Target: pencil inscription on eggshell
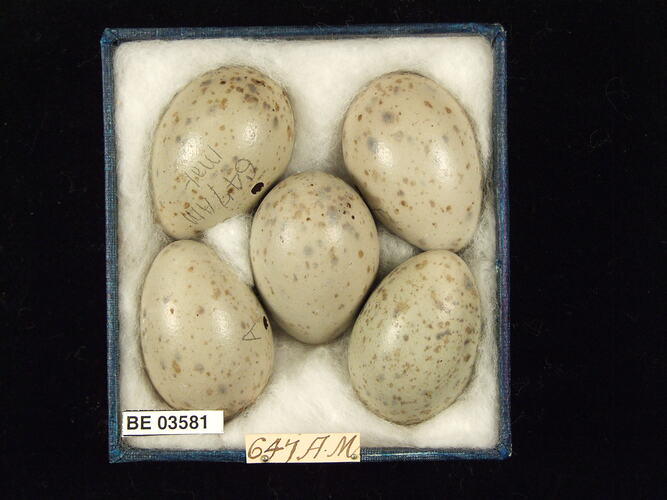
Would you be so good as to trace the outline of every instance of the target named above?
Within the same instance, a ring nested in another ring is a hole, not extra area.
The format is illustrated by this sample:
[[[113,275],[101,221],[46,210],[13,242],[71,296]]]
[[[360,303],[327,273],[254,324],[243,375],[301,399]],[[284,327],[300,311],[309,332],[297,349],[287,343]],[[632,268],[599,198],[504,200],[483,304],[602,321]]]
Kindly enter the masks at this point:
[[[465,262],[455,254],[445,250],[435,250],[422,253],[404,262],[385,278],[369,298],[354,325],[349,344],[348,363],[352,384],[358,396],[370,410],[387,420],[401,424],[414,424],[432,417],[453,403],[465,388],[471,376],[479,343],[481,323],[480,300],[472,275]]]
[[[269,380],[273,363],[273,340],[271,326],[262,307],[249,287],[239,279],[230,267],[217,257],[214,251],[202,243],[189,240],[181,240],[168,245],[156,257],[146,277],[141,299],[140,318],[141,345],[146,369],[155,389],[170,406],[177,409],[224,409],[226,417],[231,417],[255,401]]]
[[[304,343],[317,344],[332,340],[352,325],[356,313],[377,272],[379,261],[379,245],[376,226],[370,212],[357,192],[343,181],[323,172],[310,172],[291,176],[276,186],[263,200],[254,217],[250,239],[250,257],[256,284],[265,304],[278,324],[288,333]]]
[[[343,127],[343,153],[346,166],[375,216],[391,231],[421,249],[445,249],[457,251],[466,246],[474,233],[479,217],[482,195],[480,162],[475,135],[470,121],[464,109],[451,94],[436,82],[414,73],[398,72],[385,75],[373,81],[357,95],[346,115]]]
[[[294,141],[294,119],[288,95],[276,82],[254,69],[243,67],[223,67],[200,76],[191,82],[174,97],[159,122],[154,138],[151,162],[151,179],[155,212],[158,220],[169,235],[179,239],[195,237],[208,228],[233,216],[249,211],[257,205],[261,198],[284,172],[291,157]]]

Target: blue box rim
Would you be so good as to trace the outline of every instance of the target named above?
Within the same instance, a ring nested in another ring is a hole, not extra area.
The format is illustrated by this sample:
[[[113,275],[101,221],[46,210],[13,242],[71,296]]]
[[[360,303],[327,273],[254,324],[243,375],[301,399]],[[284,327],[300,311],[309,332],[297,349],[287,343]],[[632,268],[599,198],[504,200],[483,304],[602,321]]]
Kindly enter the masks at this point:
[[[121,43],[143,40],[176,40],[210,38],[274,38],[291,39],[308,38],[331,39],[369,37],[449,35],[481,35],[491,42],[494,61],[492,127],[493,171],[495,186],[497,254],[496,258],[498,311],[498,337],[499,441],[495,447],[487,449],[458,448],[454,449],[376,448],[361,448],[361,462],[468,459],[506,459],[512,455],[510,416],[510,384],[509,253],[509,187],[507,157],[507,123],[506,108],[507,84],[506,61],[506,32],[500,24],[456,23],[324,26],[228,27],[188,28],[106,28],[100,38],[103,82],[103,108],[105,163],[105,198],[107,325],[108,443],[109,462],[162,461],[202,461],[245,462],[245,452],[241,449],[207,450],[139,449],[122,444],[119,427],[119,389],[118,385],[119,357],[118,276],[116,155],[114,106],[113,53]]]

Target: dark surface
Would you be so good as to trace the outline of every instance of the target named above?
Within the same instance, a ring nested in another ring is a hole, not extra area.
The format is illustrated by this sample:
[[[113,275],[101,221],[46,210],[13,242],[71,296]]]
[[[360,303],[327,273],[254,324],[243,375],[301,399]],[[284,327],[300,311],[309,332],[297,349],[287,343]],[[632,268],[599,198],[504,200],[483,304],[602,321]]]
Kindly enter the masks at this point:
[[[164,0],[152,8],[135,2],[19,2],[0,6],[0,40],[3,51],[0,163],[3,169],[0,258],[2,263],[1,306],[2,380],[1,449],[3,470],[11,472],[2,484],[3,497],[142,497],[152,493],[167,498],[223,497],[380,497],[658,498],[661,435],[660,408],[665,391],[650,384],[660,379],[660,358],[665,352],[660,269],[664,255],[664,230],[657,236],[664,210],[664,55],[658,39],[666,17],[658,2],[461,2],[367,2],[355,11],[352,3],[208,2],[202,5]],[[504,462],[472,462],[252,467],[236,464],[107,464],[102,113],[99,38],[104,27],[169,26],[282,25],[456,21],[501,22],[509,33],[509,157],[511,188],[513,457]]]

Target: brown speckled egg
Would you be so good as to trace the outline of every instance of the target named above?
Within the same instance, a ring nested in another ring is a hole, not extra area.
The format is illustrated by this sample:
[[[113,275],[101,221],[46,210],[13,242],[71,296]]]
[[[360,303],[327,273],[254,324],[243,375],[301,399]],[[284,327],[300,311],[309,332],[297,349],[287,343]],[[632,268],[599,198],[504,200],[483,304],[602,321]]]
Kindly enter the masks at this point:
[[[414,424],[430,418],[452,404],[463,391],[471,377],[479,340],[481,324],[480,298],[470,271],[464,261],[453,253],[442,249],[422,253],[404,262],[385,278],[367,301],[354,325],[349,344],[348,363],[352,384],[359,397],[370,410],[389,421],[401,424]]]
[[[227,264],[220,260],[213,250],[201,243],[183,239],[170,244],[159,253],[151,266],[145,281],[141,299],[140,316],[141,345],[146,369],[155,389],[170,406],[177,409],[223,409],[226,417],[231,417],[255,401],[266,385],[272,371],[274,350],[271,326],[261,305],[249,287],[241,281]]]
[[[412,244],[424,250],[437,249],[460,250],[469,242],[477,225],[482,198],[481,169],[476,140],[470,120],[462,107],[452,95],[436,82],[414,73],[398,72],[385,75],[373,81],[360,92],[351,105],[344,120],[342,141],[345,164],[373,213],[388,229]]]
[[[288,333],[304,343],[317,344],[333,340],[350,326],[377,272],[379,261],[379,245],[376,227],[370,212],[357,192],[340,179],[322,172],[308,172],[289,177],[274,188],[262,202],[254,217],[250,237],[250,255],[256,285],[266,306],[278,324]]]
[[[216,224],[236,215],[247,212],[256,206],[262,197],[284,172],[291,157],[294,141],[294,119],[288,95],[277,83],[258,71],[244,67],[223,67],[202,75],[191,82],[176,95],[166,109],[155,132],[151,162],[151,178],[154,208],[158,220],[169,235],[178,239],[192,238]]]

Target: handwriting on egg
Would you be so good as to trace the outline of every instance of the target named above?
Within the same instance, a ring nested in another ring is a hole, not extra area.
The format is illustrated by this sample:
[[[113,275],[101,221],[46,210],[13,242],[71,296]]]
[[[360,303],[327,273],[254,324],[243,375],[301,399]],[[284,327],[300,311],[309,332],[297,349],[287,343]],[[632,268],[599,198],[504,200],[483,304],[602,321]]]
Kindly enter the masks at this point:
[[[208,144],[206,149],[195,165],[191,165],[185,173],[186,180],[185,189],[191,189],[195,187],[199,189],[199,200],[187,205],[181,214],[188,222],[195,224],[206,219],[207,216],[215,213],[217,208],[228,208],[231,202],[235,201],[234,194],[235,190],[242,191],[247,184],[255,179],[258,170],[249,159],[233,157],[233,167],[223,167],[223,158],[221,154]],[[223,184],[214,186],[211,179],[217,173],[222,173]]]

